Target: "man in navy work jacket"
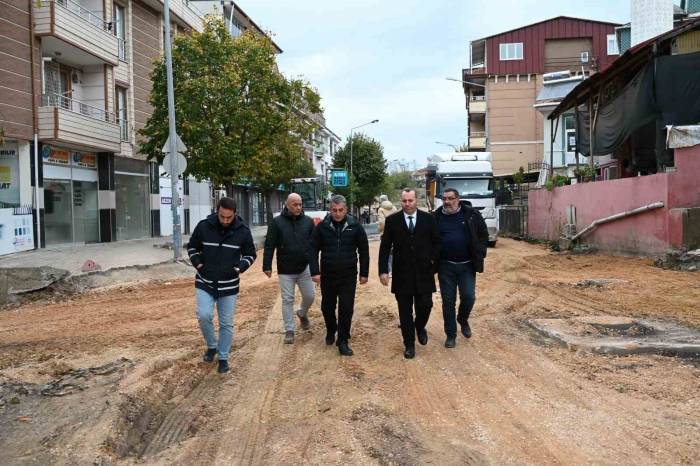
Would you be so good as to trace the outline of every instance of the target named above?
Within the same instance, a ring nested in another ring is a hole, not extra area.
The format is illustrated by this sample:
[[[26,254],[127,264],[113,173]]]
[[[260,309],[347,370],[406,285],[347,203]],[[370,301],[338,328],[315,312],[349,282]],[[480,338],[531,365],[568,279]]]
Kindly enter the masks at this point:
[[[336,195],[331,198],[330,214],[315,228],[312,236],[316,253],[314,260],[317,264],[319,251],[321,255],[320,275],[312,276],[313,281],[321,285],[322,299],[321,306],[326,326],[327,333],[325,341],[328,346],[335,342],[335,335],[337,331],[337,344],[340,354],[344,356],[352,356],[353,352],[348,343],[351,328],[358,271],[358,253],[360,262],[359,279],[361,285],[367,284],[369,272],[369,252],[367,235],[363,227],[351,216],[347,215],[347,206],[345,196]],[[338,314],[336,319],[336,303],[338,307]]]
[[[226,197],[218,201],[216,213],[199,222],[192,234],[188,246],[188,252],[192,265],[196,268],[195,287],[197,314],[199,325],[207,346],[203,359],[211,363],[218,352],[218,373],[225,373],[229,371],[228,359],[233,337],[233,322],[239,290],[240,275],[251,266],[256,257],[256,250],[250,230],[236,214],[236,204],[234,200]],[[219,339],[217,344],[213,323],[215,303],[217,305],[219,325]]]
[[[459,289],[460,299],[459,309],[456,320],[460,325],[463,336],[469,339],[472,334],[468,319],[475,302],[476,272],[483,273],[488,241],[488,231],[484,220],[479,211],[468,205],[460,205],[459,191],[450,187],[442,193],[443,205],[434,212],[442,240],[441,256],[438,271],[443,310],[444,328],[446,335],[445,347],[452,348],[456,345],[456,334],[455,312],[457,289]]]
[[[404,357],[408,359],[415,357],[415,343],[416,337],[421,345],[427,345],[428,337],[426,328],[432,308],[432,293],[436,291],[434,278],[440,254],[441,243],[435,219],[432,215],[417,209],[416,191],[410,187],[401,192],[401,202],[402,210],[387,217],[380,245],[379,256],[379,272],[381,284],[389,285],[389,256],[393,249],[391,290],[394,294],[398,305],[402,336],[405,348]]]

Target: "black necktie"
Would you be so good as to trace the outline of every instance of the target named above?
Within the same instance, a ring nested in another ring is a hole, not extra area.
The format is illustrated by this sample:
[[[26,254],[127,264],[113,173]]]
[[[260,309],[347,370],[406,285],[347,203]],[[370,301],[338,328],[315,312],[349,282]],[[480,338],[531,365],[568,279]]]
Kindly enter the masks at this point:
[[[413,216],[408,216],[409,222],[409,226],[408,226],[410,234],[411,233],[413,233],[415,228],[413,221]]]

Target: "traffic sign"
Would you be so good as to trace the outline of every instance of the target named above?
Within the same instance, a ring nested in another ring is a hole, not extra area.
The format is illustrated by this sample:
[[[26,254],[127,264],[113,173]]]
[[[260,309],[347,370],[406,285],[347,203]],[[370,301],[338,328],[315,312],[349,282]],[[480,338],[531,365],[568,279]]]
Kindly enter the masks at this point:
[[[176,151],[179,153],[183,153],[187,151],[187,148],[177,133],[176,134]],[[164,153],[169,153],[170,151],[170,137],[169,135],[162,149],[163,154]]]
[[[335,187],[348,187],[348,174],[347,170],[343,169],[331,169],[331,185]]]
[[[183,174],[187,167],[187,162],[185,158],[182,153],[178,152],[175,160],[174,175],[175,177],[179,176]],[[170,173],[171,171],[171,154],[167,153],[164,158],[162,164],[165,172]]]

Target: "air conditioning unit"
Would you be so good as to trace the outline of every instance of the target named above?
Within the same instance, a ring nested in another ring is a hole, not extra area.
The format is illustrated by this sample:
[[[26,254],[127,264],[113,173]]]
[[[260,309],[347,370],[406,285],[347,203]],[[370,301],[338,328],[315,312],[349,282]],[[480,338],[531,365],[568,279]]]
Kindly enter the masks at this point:
[[[580,55],[581,63],[589,63],[589,52],[587,51],[583,52],[581,52]]]

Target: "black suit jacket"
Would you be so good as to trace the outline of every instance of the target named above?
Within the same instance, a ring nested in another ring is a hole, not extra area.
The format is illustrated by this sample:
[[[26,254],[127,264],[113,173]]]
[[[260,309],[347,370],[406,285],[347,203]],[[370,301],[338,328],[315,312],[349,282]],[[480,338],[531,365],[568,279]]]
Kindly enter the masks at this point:
[[[434,277],[440,256],[441,241],[435,218],[430,214],[417,209],[416,216],[416,224],[413,234],[409,232],[402,210],[387,217],[383,234],[381,238],[379,257],[379,274],[388,273],[388,264],[389,254],[393,253],[392,268],[392,281],[391,292],[397,294],[422,294],[436,292]]]

